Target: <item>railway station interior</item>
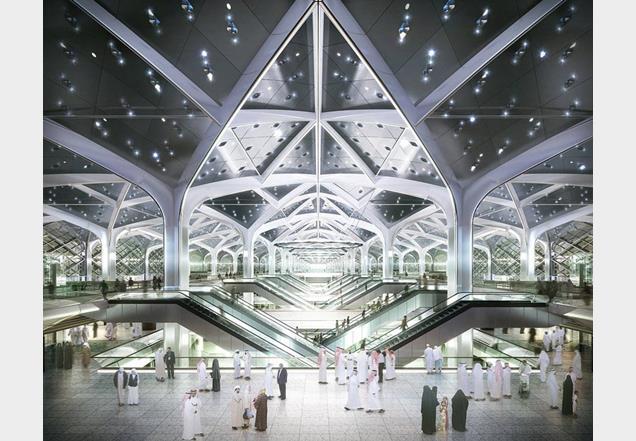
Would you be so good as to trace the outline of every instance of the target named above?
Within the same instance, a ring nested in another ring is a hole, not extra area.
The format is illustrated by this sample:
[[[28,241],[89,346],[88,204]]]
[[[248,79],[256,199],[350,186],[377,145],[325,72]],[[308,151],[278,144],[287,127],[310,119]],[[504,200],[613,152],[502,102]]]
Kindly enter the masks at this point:
[[[36,254],[42,288],[40,350],[34,362],[42,376],[42,440],[384,440],[592,440],[594,431],[593,382],[595,282],[594,253],[594,160],[599,154],[593,134],[593,0],[147,0],[46,0],[42,5],[42,175],[41,242]]]

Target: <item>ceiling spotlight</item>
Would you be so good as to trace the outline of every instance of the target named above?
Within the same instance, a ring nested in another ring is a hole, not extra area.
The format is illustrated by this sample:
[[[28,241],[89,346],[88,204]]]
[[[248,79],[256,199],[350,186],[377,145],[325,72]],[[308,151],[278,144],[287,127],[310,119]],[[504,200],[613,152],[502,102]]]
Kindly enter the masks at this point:
[[[423,71],[423,75],[422,79],[424,82],[428,82],[430,80],[430,76],[433,70],[434,58],[437,52],[433,49],[429,49],[427,53],[427,64],[424,70]]]
[[[454,9],[456,5],[455,4],[455,0],[447,0],[444,5],[442,9],[442,16],[444,20],[448,20],[450,17],[451,13]]]
[[[410,30],[410,23],[406,21],[402,21],[400,25],[398,30],[399,42],[403,43],[407,35]]]
[[[116,60],[119,65],[123,65],[125,62],[125,60],[122,53],[117,47],[114,41],[110,40],[107,44],[108,47],[111,54]]]
[[[512,60],[512,64],[516,65],[517,64],[518,64],[525,54],[529,46],[528,40],[524,40],[516,51],[514,52]]]
[[[473,163],[470,168],[470,171],[473,172],[475,171],[477,167],[477,163]]]
[[[580,171],[584,171],[586,168],[587,167],[583,164],[582,164],[578,166],[578,170]]]
[[[91,56],[94,58],[97,58],[97,54],[96,56],[95,52],[91,52]]]
[[[203,65],[203,71],[208,81],[211,82],[213,81],[214,77],[214,76],[211,68],[207,62]]]
[[[542,59],[546,57],[547,55],[547,54],[546,50],[542,49],[539,52],[539,58]]]
[[[576,80],[576,75],[574,74],[572,74],[566,81],[564,84],[564,91],[568,90],[569,89],[575,84]]]
[[[151,85],[155,90],[158,94],[162,92],[162,88],[160,82],[155,78],[154,73],[151,69],[148,69],[146,73],[149,78],[149,81]]]
[[[70,25],[75,32],[79,32],[80,29],[78,19],[69,12],[65,12],[65,18],[66,22]]]
[[[75,88],[74,84],[64,75],[66,74],[62,74],[60,78],[62,83],[64,86],[70,93],[74,93],[76,89]]]
[[[226,17],[226,31],[232,35],[237,35],[239,31],[239,30],[235,22],[234,22],[232,14],[227,14]]]
[[[488,8],[485,8],[481,16],[477,18],[475,22],[476,26],[474,32],[474,33],[478,35],[481,34],[483,27],[487,24],[489,15],[490,12]]]
[[[557,32],[561,32],[566,25],[571,21],[573,15],[574,9],[572,5],[566,13],[567,14],[565,14],[559,18],[558,24],[556,28]]]
[[[576,42],[574,42],[564,50],[560,58],[560,63],[565,63],[566,59],[570,57],[574,52],[576,46]]]
[[[78,61],[75,52],[72,47],[69,46],[63,42],[60,42],[59,45],[61,47],[64,54],[70,61],[72,64],[76,64]]]
[[[187,14],[186,15],[188,21],[192,21],[194,20],[194,16],[193,11],[194,13],[194,8],[190,1],[186,0],[181,0],[180,5],[180,6],[183,12]]]
[[[490,74],[489,69],[488,71],[487,69],[483,71],[474,88],[474,93],[477,94],[481,93],[482,87],[486,84],[486,80]]]
[[[150,7],[146,11],[147,20],[155,29],[157,33],[160,33],[160,25],[161,23],[157,16],[154,13]]]

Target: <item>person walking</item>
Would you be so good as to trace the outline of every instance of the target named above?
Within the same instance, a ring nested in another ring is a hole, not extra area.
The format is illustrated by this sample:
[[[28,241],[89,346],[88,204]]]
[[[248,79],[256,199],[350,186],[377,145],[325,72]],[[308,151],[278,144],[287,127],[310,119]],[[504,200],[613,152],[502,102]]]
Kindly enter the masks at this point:
[[[171,347],[168,347],[166,352],[164,356],[164,361],[166,365],[167,369],[168,380],[169,379],[174,379],[174,368],[176,360],[176,357],[174,351],[172,351]]]

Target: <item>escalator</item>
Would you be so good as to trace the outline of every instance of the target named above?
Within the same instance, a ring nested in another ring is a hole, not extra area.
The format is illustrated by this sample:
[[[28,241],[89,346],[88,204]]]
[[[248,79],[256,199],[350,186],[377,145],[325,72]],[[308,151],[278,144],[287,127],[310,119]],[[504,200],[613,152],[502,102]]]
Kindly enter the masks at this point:
[[[499,360],[509,363],[512,368],[519,368],[524,360],[533,368],[538,368],[538,358],[534,351],[526,347],[521,346],[517,343],[514,343],[475,328],[472,333],[473,335],[473,352],[475,356],[480,358],[488,363],[493,363]]]
[[[259,280],[263,280],[281,289],[302,297],[310,292],[310,288],[301,287],[294,282],[288,279],[278,275],[262,275],[258,277]]]
[[[280,274],[280,277],[284,279],[289,282],[292,286],[296,286],[299,290],[309,291],[314,289],[314,287],[303,280],[297,277],[292,274]]]
[[[342,278],[336,283],[331,284],[324,288],[321,292],[326,295],[332,296],[347,292],[368,280],[372,280],[368,277],[359,276],[346,276]]]
[[[459,293],[451,297],[407,318],[407,329],[402,329],[401,322],[378,328],[370,335],[358,341],[353,338],[348,340],[346,347],[352,350],[357,350],[363,345],[368,349],[382,349],[389,347],[395,350],[401,348],[434,330],[437,330],[437,341],[446,341],[468,329],[485,327],[493,320],[514,322],[521,320],[525,323],[542,323],[547,322],[552,318],[547,311],[548,305],[547,297],[524,293]],[[527,308],[540,308],[541,311],[533,316],[525,313]],[[463,316],[460,322],[452,320],[472,309],[476,310],[475,314],[470,314]],[[437,329],[449,323],[448,335],[445,336]]]
[[[223,285],[228,291],[241,293],[246,292],[252,292],[260,296],[277,305],[295,308],[303,310],[312,310],[316,309],[313,304],[307,301],[299,295],[276,285],[266,279],[249,279],[233,280],[224,280]]]
[[[138,294],[125,294],[109,300],[109,305],[134,308],[134,310],[122,310],[118,318],[116,314],[120,311],[110,311],[110,315],[116,317],[116,321],[128,321],[132,319],[131,315],[139,317],[139,314],[154,315],[156,321],[176,322],[204,336],[207,327],[211,324],[262,353],[273,354],[286,358],[292,367],[316,367],[316,358],[318,347],[303,337],[277,324],[275,319],[267,320],[252,311],[243,310],[236,298],[232,304],[232,294],[228,292],[224,301],[220,300],[220,295],[215,296],[209,293],[176,292],[157,296]],[[180,311],[152,308],[156,305],[179,307]],[[151,308],[141,311],[136,311],[137,306]],[[199,321],[193,321],[192,316],[198,317]]]
[[[135,368],[138,369],[143,368],[150,364],[154,361],[154,353],[161,347],[163,347],[164,333],[163,329],[159,330],[133,340],[131,340],[92,356],[93,359],[103,368],[114,368],[123,367],[127,369]]]
[[[349,289],[333,297],[320,306],[325,310],[332,310],[346,308],[356,308],[377,297],[383,294],[392,294],[400,291],[407,286],[415,287],[412,283],[404,282],[394,282],[392,281],[386,282],[379,279],[369,279],[351,285]]]

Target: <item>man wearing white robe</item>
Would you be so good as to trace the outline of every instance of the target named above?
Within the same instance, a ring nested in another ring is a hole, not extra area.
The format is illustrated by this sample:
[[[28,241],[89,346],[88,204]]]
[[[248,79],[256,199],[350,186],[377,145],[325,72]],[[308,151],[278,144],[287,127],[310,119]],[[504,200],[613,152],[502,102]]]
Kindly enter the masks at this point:
[[[581,379],[583,378],[582,373],[582,367],[581,356],[579,350],[575,350],[575,354],[572,363],[572,367],[577,379]]]
[[[485,401],[483,372],[482,367],[480,363],[475,363],[471,374],[473,382],[473,398],[477,401]]]
[[[119,367],[118,371],[115,373],[114,380],[114,384],[116,388],[117,392],[118,400],[118,405],[121,406],[125,405],[126,391],[128,378],[128,374],[125,372],[123,367]]]
[[[509,365],[509,363],[505,363],[502,376],[503,378],[502,390],[502,394],[504,398],[510,398],[512,397],[511,388],[511,369]]]
[[[354,357],[353,355],[350,351],[345,357],[345,361],[347,374],[347,378],[349,378],[352,376],[354,367]]]
[[[273,397],[273,383],[274,375],[272,369],[272,365],[271,363],[267,363],[265,371],[264,382],[264,386],[268,399],[274,398]]]
[[[559,330],[555,329],[552,331],[551,338],[551,349],[554,350],[558,344],[558,331]]]
[[[442,367],[443,363],[443,358],[442,354],[441,349],[439,346],[435,345],[433,349],[433,355],[435,370],[436,372],[441,374]]]
[[[384,409],[383,409],[379,399],[379,392],[380,390],[378,380],[378,376],[376,371],[372,370],[370,375],[368,379],[368,389],[367,408],[366,412],[370,413],[377,409],[379,413],[384,413]]]
[[[542,350],[539,356],[539,357],[540,379],[542,383],[546,383],[546,375],[550,360],[548,354],[544,351],[546,350]]]
[[[236,350],[234,354],[233,361],[234,375],[234,379],[238,379],[241,378],[240,372],[241,368],[241,358],[238,350]]]
[[[384,377],[384,379],[388,380],[392,380],[396,378],[396,372],[395,368],[396,360],[396,356],[394,352],[387,347],[386,352],[385,362],[386,370]]]
[[[247,349],[244,353],[243,359],[244,367],[244,378],[248,381],[251,377],[251,354]]]
[[[337,348],[336,353],[336,366],[335,373],[338,385],[344,385],[346,382],[345,359],[344,353],[341,348]]]
[[[502,396],[503,380],[503,367],[500,360],[497,360],[493,368],[493,373],[492,388],[490,392],[491,399],[495,400],[499,400]]]
[[[142,332],[142,330],[141,323],[135,322],[134,324],[133,322],[132,333],[133,338],[138,338],[141,336]]]
[[[128,405],[139,405],[139,375],[134,367],[128,377]]]
[[[562,365],[562,353],[563,349],[561,344],[559,344],[555,349],[553,358],[552,363],[553,366],[558,366]]]
[[[487,380],[486,385],[487,383],[487,395],[492,395],[494,376],[493,365],[491,364],[487,364],[486,372],[487,374],[486,376]]]
[[[544,349],[546,352],[549,352],[551,347],[551,339],[547,331],[545,331],[543,339],[543,343]]]
[[[357,363],[358,375],[359,383],[365,383],[368,375],[368,356],[364,350],[360,350],[357,355]]]
[[[547,374],[547,385],[549,394],[550,408],[553,409],[558,409],[558,398],[559,386],[556,377],[554,368]]]
[[[468,384],[468,373],[466,369],[466,363],[461,362],[457,370],[457,379],[458,389],[461,389],[464,394],[467,398],[471,398],[470,395],[470,390]]]
[[[113,338],[114,326],[112,322],[108,322],[106,325],[105,330],[105,338],[108,340],[113,340]]]
[[[318,357],[319,371],[319,384],[327,384],[327,357],[326,353],[325,348],[320,348]]]
[[[434,360],[433,347],[432,349],[428,343],[424,352],[424,353],[426,368],[428,374],[431,374],[433,370],[434,364]]]
[[[346,411],[347,410],[358,410],[363,409],[359,396],[359,391],[358,393],[359,385],[359,381],[357,375],[357,371],[353,369],[351,376],[349,377],[349,381],[347,393],[347,401],[344,407]]]
[[[165,363],[164,358],[163,348],[159,348],[155,355],[155,376],[157,381],[163,382],[166,377],[166,367]]]
[[[198,435],[203,435],[201,423],[201,403],[197,395],[196,389],[191,389],[189,396],[185,400],[183,404],[183,430],[182,439],[187,440],[193,440]]]
[[[565,342],[565,330],[561,327],[559,325],[558,330],[558,344],[559,344],[563,346]]]
[[[530,380],[530,375],[532,371],[530,365],[525,361],[524,360],[519,370],[520,376],[520,383],[523,383],[527,385],[527,391],[529,394]]]
[[[197,369],[199,384],[199,391],[209,390],[208,381],[207,366],[203,358],[201,358],[197,365]]]
[[[81,334],[81,338],[80,345],[84,345],[83,344],[88,342],[89,337],[89,333],[87,325],[85,325],[82,327]]]

